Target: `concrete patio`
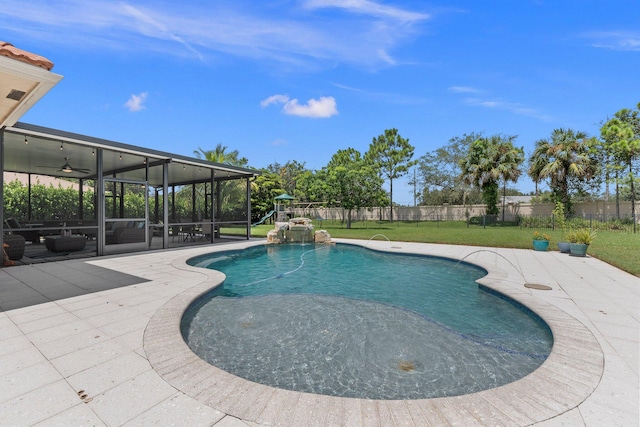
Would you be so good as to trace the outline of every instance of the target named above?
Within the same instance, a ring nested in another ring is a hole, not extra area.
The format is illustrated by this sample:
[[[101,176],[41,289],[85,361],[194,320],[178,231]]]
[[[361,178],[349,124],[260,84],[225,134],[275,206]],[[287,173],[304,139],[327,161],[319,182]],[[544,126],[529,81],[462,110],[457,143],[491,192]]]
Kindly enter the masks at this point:
[[[333,398],[276,390],[244,381],[211,367],[186,351],[176,332],[181,311],[194,297],[222,280],[218,272],[189,267],[184,260],[200,254],[264,243],[263,239],[248,241],[108,257],[0,268],[0,426],[66,426],[177,425],[226,427],[269,425],[380,425],[450,425],[637,426],[639,422],[640,279],[593,258],[577,258],[555,252],[421,244],[339,240],[383,250],[444,256],[479,264],[490,272],[481,282],[526,304],[549,322],[557,342],[548,360],[533,374],[506,386],[466,396],[416,401],[379,401]],[[527,289],[524,283],[548,285],[552,290]]]

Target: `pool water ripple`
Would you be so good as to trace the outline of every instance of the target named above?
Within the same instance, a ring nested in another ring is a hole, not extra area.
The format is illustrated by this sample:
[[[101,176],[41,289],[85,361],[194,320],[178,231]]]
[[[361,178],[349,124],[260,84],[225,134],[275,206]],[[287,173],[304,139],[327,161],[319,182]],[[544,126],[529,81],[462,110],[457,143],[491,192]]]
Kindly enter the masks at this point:
[[[537,318],[509,301],[481,289],[473,282],[484,275],[484,270],[444,259],[379,253],[366,249],[346,247],[322,247],[290,245],[273,248],[258,248],[216,256],[215,260],[195,259],[190,264],[219,269],[228,276],[225,284],[187,311],[183,321],[183,336],[192,350],[209,363],[245,379],[284,389],[337,396],[376,399],[413,399],[460,395],[495,387],[517,380],[536,369],[550,353],[552,341],[548,328]]]

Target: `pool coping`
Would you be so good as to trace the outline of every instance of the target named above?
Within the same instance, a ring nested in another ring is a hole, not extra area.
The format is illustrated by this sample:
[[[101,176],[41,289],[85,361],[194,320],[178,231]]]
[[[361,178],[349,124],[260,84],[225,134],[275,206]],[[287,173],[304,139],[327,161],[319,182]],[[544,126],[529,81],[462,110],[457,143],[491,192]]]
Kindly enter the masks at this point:
[[[175,296],[156,312],[147,326],[144,336],[144,349],[151,366],[170,385],[203,404],[243,420],[263,424],[307,425],[380,423],[385,424],[409,422],[467,425],[471,424],[528,425],[550,419],[577,407],[592,394],[598,385],[604,370],[604,354],[593,333],[577,319],[524,289],[522,279],[490,262],[465,259],[473,249],[462,256],[438,254],[428,248],[408,245],[388,247],[380,243],[371,244],[367,241],[333,239],[345,243],[398,253],[407,253],[461,259],[484,268],[489,273],[477,282],[519,302],[542,318],[553,332],[554,344],[550,355],[540,367],[522,379],[496,388],[460,396],[411,400],[378,400],[336,397],[283,390],[249,381],[228,373],[207,363],[194,354],[184,341],[180,331],[180,322],[184,312],[190,304],[224,280],[224,275],[220,272],[189,266],[185,262],[194,255],[180,257],[173,260],[172,265],[175,269],[196,271],[209,277],[204,282]],[[243,248],[264,244],[264,240],[241,244]]]

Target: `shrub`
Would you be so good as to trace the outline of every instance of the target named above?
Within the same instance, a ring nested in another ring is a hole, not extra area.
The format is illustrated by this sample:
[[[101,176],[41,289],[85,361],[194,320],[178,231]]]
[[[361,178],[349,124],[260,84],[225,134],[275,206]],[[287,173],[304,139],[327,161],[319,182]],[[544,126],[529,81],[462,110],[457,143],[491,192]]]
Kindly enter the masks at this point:
[[[587,245],[591,244],[592,242],[595,238],[597,234],[598,233],[594,230],[590,230],[585,228],[586,229],[580,229],[575,231],[575,241],[574,243],[586,244]]]
[[[535,231],[533,235],[533,240],[543,240],[550,241],[551,239],[551,238],[548,234],[544,233],[541,233],[537,231]]]

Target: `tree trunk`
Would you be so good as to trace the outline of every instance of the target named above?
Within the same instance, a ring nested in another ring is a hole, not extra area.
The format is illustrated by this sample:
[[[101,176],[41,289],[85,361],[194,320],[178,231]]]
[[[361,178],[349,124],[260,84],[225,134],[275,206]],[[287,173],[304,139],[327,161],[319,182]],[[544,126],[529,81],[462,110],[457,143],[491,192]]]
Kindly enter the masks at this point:
[[[635,224],[636,219],[635,212],[635,197],[634,178],[631,159],[629,162],[629,168],[630,174],[629,172],[630,179],[631,201],[631,210],[632,218]],[[635,226],[634,229],[635,231]]]
[[[503,192],[502,211],[502,221],[504,224],[505,216],[505,208],[506,190],[506,181],[505,179],[503,186]]]
[[[619,173],[617,169],[616,171],[616,218],[619,219],[620,217],[619,195],[619,183],[618,181],[619,177]]]
[[[352,210],[350,209],[348,209],[347,213],[347,217],[346,228],[349,229],[351,228],[351,214]]]
[[[608,202],[610,197],[610,173],[608,169],[607,169],[605,173],[605,189],[604,198],[605,202]]]
[[[390,178],[390,221],[392,224],[393,220],[393,180],[394,179]]]
[[[561,191],[561,195],[560,196],[562,200],[561,200],[563,204],[567,209],[568,213],[573,213],[573,209],[569,199],[568,188],[568,184],[565,178],[564,180],[560,181],[559,184],[559,190]]]

